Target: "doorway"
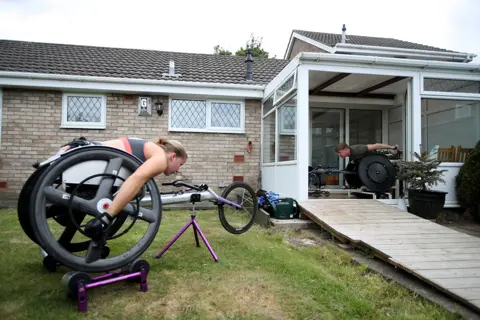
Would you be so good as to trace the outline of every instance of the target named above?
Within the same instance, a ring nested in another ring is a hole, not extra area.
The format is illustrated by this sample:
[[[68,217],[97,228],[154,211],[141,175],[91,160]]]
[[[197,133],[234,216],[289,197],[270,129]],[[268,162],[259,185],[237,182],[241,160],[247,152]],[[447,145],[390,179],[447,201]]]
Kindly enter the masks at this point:
[[[345,109],[310,108],[310,130],[311,134],[310,139],[310,165],[314,167],[320,165],[324,168],[343,169],[344,161],[335,153],[335,146],[340,142],[344,140],[344,121]],[[336,174],[325,175],[324,178],[327,188],[337,188],[343,185],[343,176]]]

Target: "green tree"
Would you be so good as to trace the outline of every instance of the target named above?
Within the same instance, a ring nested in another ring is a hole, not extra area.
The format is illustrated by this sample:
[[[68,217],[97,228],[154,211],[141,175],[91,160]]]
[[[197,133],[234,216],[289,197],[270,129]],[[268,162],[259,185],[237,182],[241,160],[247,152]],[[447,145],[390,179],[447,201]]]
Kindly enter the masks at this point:
[[[235,53],[236,56],[247,56],[247,50],[251,50],[252,56],[259,58],[269,58],[269,53],[262,48],[262,42],[263,38],[257,38],[252,34],[249,40],[246,42],[245,47],[240,47]],[[214,46],[214,54],[219,55],[232,55],[232,52],[225,49],[219,45]]]
[[[219,45],[216,45],[214,48],[214,54],[219,55],[232,55],[232,52],[229,51],[224,49],[224,48]]]
[[[241,47],[236,51],[235,55],[238,56],[246,56],[247,54],[247,50],[250,49],[253,57],[263,58],[267,58],[269,57],[269,53],[262,48],[262,42],[263,38],[258,39],[252,34],[250,38],[246,43],[245,47]]]

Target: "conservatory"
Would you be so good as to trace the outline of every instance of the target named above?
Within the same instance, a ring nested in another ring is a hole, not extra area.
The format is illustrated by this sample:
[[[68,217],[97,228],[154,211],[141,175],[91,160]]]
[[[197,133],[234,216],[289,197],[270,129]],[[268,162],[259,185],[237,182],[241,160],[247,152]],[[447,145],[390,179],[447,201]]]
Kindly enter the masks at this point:
[[[411,159],[410,151],[430,150],[436,146],[442,169],[449,170],[443,175],[446,182],[434,188],[448,192],[445,207],[458,207],[455,191],[455,178],[467,154],[480,140],[480,64],[406,59],[400,58],[303,52],[297,55],[266,87],[262,107],[261,188],[300,200],[308,200],[308,167],[320,165],[343,170],[348,163],[348,159],[341,159],[335,152],[335,144],[346,141],[349,145],[375,143],[398,144],[404,152],[404,158]],[[344,177],[338,174],[324,177],[326,189],[333,193],[346,193]],[[393,199],[385,201],[393,204],[397,201],[394,194]]]

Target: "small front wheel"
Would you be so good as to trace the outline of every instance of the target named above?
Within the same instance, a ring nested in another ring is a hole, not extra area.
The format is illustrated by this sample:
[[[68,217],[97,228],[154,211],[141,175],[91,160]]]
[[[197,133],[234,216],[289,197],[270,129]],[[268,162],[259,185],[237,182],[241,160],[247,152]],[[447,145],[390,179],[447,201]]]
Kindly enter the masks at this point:
[[[253,224],[258,211],[258,203],[256,195],[253,189],[246,182],[234,182],[227,187],[223,192],[221,196],[224,200],[218,199],[219,216],[222,226],[229,232],[233,234],[240,234],[249,230]]]

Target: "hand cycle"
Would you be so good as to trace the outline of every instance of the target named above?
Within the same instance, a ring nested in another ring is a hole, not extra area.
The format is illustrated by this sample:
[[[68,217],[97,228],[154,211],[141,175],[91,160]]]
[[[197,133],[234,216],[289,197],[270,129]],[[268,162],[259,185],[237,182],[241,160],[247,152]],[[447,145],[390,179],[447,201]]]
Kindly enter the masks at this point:
[[[172,182],[162,183],[163,186],[186,187],[183,189],[176,191],[160,193],[162,202],[162,205],[185,203],[190,202],[193,204],[197,202],[208,201],[213,202],[218,208],[218,213],[220,221],[225,230],[233,234],[240,234],[249,230],[253,224],[258,211],[258,204],[256,195],[253,189],[245,182],[233,182],[225,188],[220,196],[206,184],[196,185],[189,184],[181,180],[177,180]],[[140,202],[147,202],[149,197],[145,196]]]

